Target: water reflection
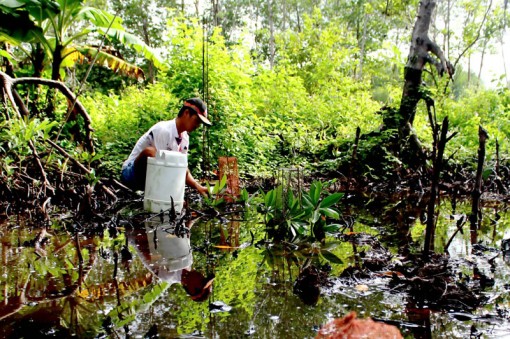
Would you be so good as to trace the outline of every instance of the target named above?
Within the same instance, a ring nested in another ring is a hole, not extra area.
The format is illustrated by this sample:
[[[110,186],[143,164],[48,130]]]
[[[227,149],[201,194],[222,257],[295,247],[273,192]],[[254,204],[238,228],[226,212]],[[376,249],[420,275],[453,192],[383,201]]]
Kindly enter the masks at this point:
[[[404,279],[395,269],[405,264],[407,256],[420,253],[425,219],[421,213],[424,200],[401,196],[397,202],[374,201],[357,209],[353,204],[344,209],[345,229],[342,236],[328,236],[326,246],[321,245],[268,242],[259,217],[254,211],[251,218],[232,214],[194,220],[179,226],[167,219],[142,221],[130,216],[103,228],[104,234],[53,226],[42,242],[40,231],[29,226],[16,224],[3,228],[0,283],[0,337],[86,337],[150,337],[154,334],[173,338],[196,335],[218,338],[231,338],[249,335],[258,338],[311,338],[328,319],[341,317],[354,310],[360,318],[370,317],[397,325],[405,337],[425,338],[509,335],[510,241],[501,241],[510,235],[510,212],[500,205],[498,211],[486,209],[483,220],[476,244],[471,241],[468,222],[457,234],[460,216],[468,214],[469,208],[458,201],[453,207],[446,200],[439,208],[436,244],[437,251],[448,247],[449,263],[459,275],[438,285],[446,289],[423,298],[410,297],[409,290],[414,287],[425,294],[415,262],[407,262],[409,275]],[[431,296],[447,294],[464,285],[490,300],[470,311],[448,307],[437,310],[430,301]],[[212,269],[216,275],[212,290],[212,277],[205,274]],[[204,299],[211,302],[193,302]]]
[[[193,256],[190,241],[190,231],[195,220],[193,219],[186,221],[184,229],[179,229],[178,225],[168,220],[168,215],[162,223],[158,218],[153,218],[146,221],[138,227],[135,227],[127,232],[129,242],[133,245],[145,267],[162,281],[171,285],[176,283],[180,283],[191,299],[195,301],[206,301],[211,292],[214,279],[214,275],[210,275],[206,276],[202,273],[192,268],[193,260]]]

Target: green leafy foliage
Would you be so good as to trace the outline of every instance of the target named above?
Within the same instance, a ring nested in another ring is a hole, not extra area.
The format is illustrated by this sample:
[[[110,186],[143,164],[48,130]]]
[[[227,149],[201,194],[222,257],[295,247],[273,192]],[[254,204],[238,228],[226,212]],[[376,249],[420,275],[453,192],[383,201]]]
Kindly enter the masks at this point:
[[[295,195],[290,189],[286,196],[282,196],[284,191],[283,186],[279,186],[274,189],[262,194],[262,202],[261,210],[265,215],[265,221],[268,231],[270,237],[274,237],[277,241],[301,239],[308,237],[320,241],[324,240],[326,233],[336,233],[340,226],[329,221],[339,219],[339,213],[334,207],[344,195],[343,193],[329,193],[326,185],[319,181],[314,181],[310,186],[308,191],[299,192],[299,195]]]
[[[43,29],[37,25],[37,22],[43,21],[61,13],[59,2],[45,0],[41,1],[23,0],[17,0],[15,1],[3,1],[0,5],[0,17],[5,24],[0,29],[0,41],[7,41],[12,44],[18,44],[21,42],[30,42],[43,36]]]
[[[223,193],[225,192],[227,181],[227,177],[225,174],[221,179],[212,186],[207,182],[206,184],[208,191],[211,195],[208,197],[204,197],[204,201],[206,205],[213,207],[216,207],[224,203],[225,199],[224,200]]]
[[[65,71],[60,67],[71,67],[77,62],[91,61],[93,51],[99,54],[100,63],[108,66],[115,71],[139,78],[143,77],[143,71],[137,66],[129,63],[111,53],[105,53],[83,42],[84,37],[103,37],[107,36],[124,45],[134,49],[152,62],[157,67],[164,67],[156,53],[139,38],[125,31],[121,18],[102,9],[86,6],[81,0],[33,1],[24,1],[4,2],[1,6],[2,10],[1,15],[10,25],[0,30],[0,41],[7,41],[32,58],[36,75],[40,76],[45,67],[51,64],[52,79],[57,80],[65,77]],[[22,44],[26,42],[32,43],[27,50]],[[48,58],[49,62],[43,61]]]
[[[166,52],[157,83],[141,87],[139,83],[126,86],[126,81],[112,73],[92,72],[96,79],[87,89],[87,95],[81,99],[92,117],[98,152],[103,153],[101,170],[116,176],[137,139],[155,122],[175,117],[183,99],[194,96],[206,98],[213,127],[195,132],[191,137],[189,165],[195,175],[202,176],[205,168],[214,168],[217,157],[226,155],[237,157],[241,177],[270,177],[281,167],[299,165],[314,171],[340,171],[345,176],[352,154],[352,146],[357,126],[366,136],[358,146],[359,165],[354,173],[377,179],[400,165],[396,150],[385,147],[384,143],[391,139],[395,130],[388,131],[386,117],[378,113],[382,105],[397,106],[402,92],[400,80],[405,60],[398,41],[384,39],[385,32],[393,25],[399,28],[410,24],[393,15],[415,9],[415,2],[395,2],[389,7],[377,2],[345,4],[340,18],[333,4],[324,4],[316,8],[305,6],[298,22],[289,18],[288,27],[300,28],[283,30],[285,18],[278,15],[274,18],[277,29],[274,33],[275,55],[272,67],[267,67],[267,46],[260,46],[261,41],[269,41],[269,32],[265,26],[256,33],[255,46],[249,46],[244,31],[235,42],[229,34],[229,41],[220,28],[206,27],[197,18],[181,16],[181,11],[166,12],[171,18],[157,45]],[[504,119],[508,113],[508,90],[486,90],[465,78],[475,79],[472,70],[462,71],[459,66],[451,93],[445,90],[446,82],[425,73],[428,93],[436,100],[437,121],[448,115],[453,129],[459,132],[448,145],[447,156],[455,152],[455,160],[469,163],[477,150],[477,128],[481,123],[489,132],[488,154],[493,154],[495,139],[499,140],[502,154],[508,150],[507,142],[510,131]],[[432,139],[428,115],[424,106],[419,105],[413,127],[426,149],[431,149]],[[113,17],[106,12],[82,7],[77,18],[103,30]],[[113,43],[123,42],[141,46],[140,40],[121,29],[122,21],[117,18],[110,32]],[[98,59],[105,66],[122,69],[118,61],[101,54]],[[365,47],[363,76],[358,76],[362,39]],[[139,2],[133,2],[130,15],[144,17],[137,9]],[[498,17],[491,18],[490,30],[496,34]],[[466,40],[476,38],[472,28],[466,26]],[[467,8],[471,12],[480,18],[480,9]],[[81,48],[90,57],[94,54],[93,49]],[[241,3],[231,8],[246,8],[249,4]],[[24,6],[10,8],[10,12],[23,10]],[[153,52],[150,48],[140,48],[140,53]],[[385,13],[386,19],[377,18],[378,12]],[[365,22],[369,33],[361,30]],[[365,162],[378,159],[378,164]],[[4,51],[12,60],[14,55]],[[79,60],[69,54],[68,59]]]
[[[177,114],[176,105],[176,98],[168,92],[163,84],[158,84],[142,89],[135,87],[130,87],[120,95],[111,93],[107,95],[97,92],[83,97],[81,101],[87,108],[95,124],[95,135],[100,141],[98,153],[104,154],[102,168],[107,171],[120,174],[120,169],[123,162],[140,136],[144,133],[155,123],[160,120],[167,120],[173,118]]]
[[[51,133],[57,125],[56,121],[51,121],[47,119],[40,120],[39,118],[34,118],[30,119],[26,118],[13,118],[0,122],[0,149],[2,152],[2,170],[5,170],[8,175],[13,169],[14,164],[20,164],[28,155],[32,154],[32,150],[29,144],[31,141],[35,144],[42,142],[50,137]]]

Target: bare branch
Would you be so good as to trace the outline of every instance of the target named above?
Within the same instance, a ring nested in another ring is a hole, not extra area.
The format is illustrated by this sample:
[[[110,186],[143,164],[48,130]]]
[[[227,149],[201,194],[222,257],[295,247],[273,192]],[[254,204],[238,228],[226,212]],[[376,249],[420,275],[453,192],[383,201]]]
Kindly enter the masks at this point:
[[[492,6],[492,0],[491,0],[484,15],[483,19],[479,27],[478,28],[477,35],[469,45],[463,50],[455,61],[452,67],[456,67],[457,64],[467,51],[480,39],[481,31],[484,25],[490,10]]]
[[[77,160],[75,159],[70,155],[62,148],[51,140],[46,140],[48,143],[62,155],[70,160],[83,171],[88,174],[92,174],[93,173]],[[101,188],[111,197],[115,199],[117,199],[116,195],[108,188],[103,184],[101,184]]]
[[[25,113],[29,112],[20,99],[16,100],[13,94],[16,91],[12,88],[19,84],[30,84],[45,85],[51,88],[56,88],[71,102],[75,103],[74,108],[79,115],[84,119],[85,127],[85,146],[90,152],[94,152],[94,148],[91,135],[93,131],[91,119],[83,105],[78,101],[73,93],[66,85],[59,81],[33,77],[13,78],[5,73],[0,71],[0,78],[1,84],[9,100],[17,115],[21,116],[18,106],[22,108],[20,109]]]

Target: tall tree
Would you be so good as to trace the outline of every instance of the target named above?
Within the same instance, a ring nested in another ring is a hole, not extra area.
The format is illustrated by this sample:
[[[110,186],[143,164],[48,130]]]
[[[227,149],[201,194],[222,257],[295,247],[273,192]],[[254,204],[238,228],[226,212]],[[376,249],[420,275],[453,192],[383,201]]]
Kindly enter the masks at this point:
[[[433,12],[436,6],[436,1],[432,0],[421,0],[419,7],[417,17],[412,33],[412,37],[409,54],[405,68],[403,92],[399,112],[399,139],[402,144],[418,157],[409,158],[419,162],[411,165],[423,165],[424,158],[421,153],[421,148],[417,137],[412,131],[412,127],[415,116],[418,102],[424,98],[428,106],[432,104],[429,98],[424,95],[422,74],[426,65],[430,64],[434,65],[441,76],[446,73],[450,76],[454,74],[454,69],[450,62],[446,59],[443,52],[439,46],[429,38],[429,30]],[[404,144],[409,140],[410,144]]]
[[[166,28],[166,22],[169,15],[168,9],[177,9],[179,6],[176,0],[171,1],[165,0],[152,0],[148,1],[142,0],[112,0],[113,10],[123,18],[123,25],[137,36],[141,37],[145,45],[155,49],[161,47]],[[154,83],[157,69],[152,60],[148,59],[146,67],[147,73],[147,80]],[[118,43],[117,47],[128,60],[136,61],[136,52]]]
[[[269,24],[269,62],[271,69],[274,67],[275,57],[275,37],[274,39],[275,34],[273,10],[273,0],[268,0],[267,3],[268,20]]]
[[[438,38],[442,36],[443,42],[442,44],[444,53],[452,62],[454,69],[458,67],[460,63],[464,63],[464,68],[468,77],[468,86],[471,81],[476,85],[479,78],[481,78],[484,59],[485,55],[500,43],[505,30],[505,17],[504,0],[487,0],[451,1],[441,2],[438,5],[437,16],[433,27],[438,36]],[[473,55],[480,56],[480,64],[472,65],[472,61],[476,60]],[[473,79],[472,75],[478,75],[477,79]],[[478,72],[474,72],[475,68]]]

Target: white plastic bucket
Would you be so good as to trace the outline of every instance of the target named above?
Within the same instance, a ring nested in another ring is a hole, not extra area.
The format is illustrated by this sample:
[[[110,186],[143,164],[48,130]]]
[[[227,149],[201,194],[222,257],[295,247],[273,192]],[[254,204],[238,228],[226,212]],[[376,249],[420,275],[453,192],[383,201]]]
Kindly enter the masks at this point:
[[[171,208],[171,202],[173,197],[174,206],[177,213],[181,212],[184,201],[184,194],[187,165],[187,156],[179,152],[162,150],[156,154],[156,157],[149,157],[147,161],[147,167],[144,200],[144,209],[150,212],[157,213]]]

